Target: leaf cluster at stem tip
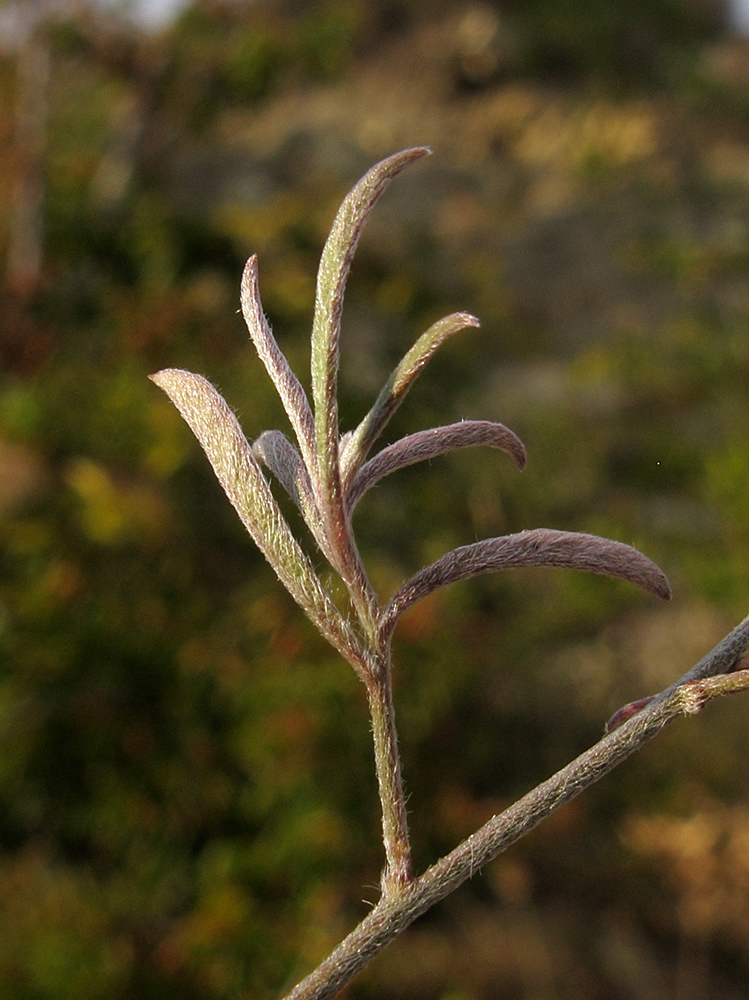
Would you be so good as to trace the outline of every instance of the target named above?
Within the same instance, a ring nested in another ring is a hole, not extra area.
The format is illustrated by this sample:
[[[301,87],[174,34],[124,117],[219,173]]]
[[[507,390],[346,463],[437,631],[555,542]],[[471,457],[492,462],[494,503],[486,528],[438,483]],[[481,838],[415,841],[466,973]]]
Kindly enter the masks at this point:
[[[358,553],[351,519],[358,500],[380,479],[404,467],[461,448],[483,444],[506,452],[522,470],[526,459],[524,445],[512,431],[498,422],[466,420],[413,433],[371,455],[373,446],[428,361],[442,344],[461,330],[480,325],[469,313],[456,313],[439,320],[421,335],[391,374],[368,413],[354,429],[340,435],[337,388],[342,309],[347,278],[360,235],[373,207],[395,176],[431,151],[417,146],[380,161],[353,187],[341,205],[324,248],[318,271],[311,341],[311,401],[278,345],[263,312],[259,294],[256,256],[248,260],[241,283],[241,308],[254,345],[283,403],[295,441],[279,430],[266,430],[250,446],[226,401],[204,377],[178,369],[166,369],[150,377],[167,393],[195,434],[226,493],[256,544],[299,605],[366,683],[371,683],[375,662],[381,662],[398,619],[408,608],[440,587],[487,572],[527,565],[572,568],[625,579],[665,599],[671,594],[664,572],[637,550],[623,543],[591,535],[541,529],[481,541],[453,550],[409,579],[384,606],[377,598]],[[333,600],[292,531],[272,493],[263,466],[272,473],[300,511],[321,552],[342,579],[350,597],[350,608],[343,612]]]

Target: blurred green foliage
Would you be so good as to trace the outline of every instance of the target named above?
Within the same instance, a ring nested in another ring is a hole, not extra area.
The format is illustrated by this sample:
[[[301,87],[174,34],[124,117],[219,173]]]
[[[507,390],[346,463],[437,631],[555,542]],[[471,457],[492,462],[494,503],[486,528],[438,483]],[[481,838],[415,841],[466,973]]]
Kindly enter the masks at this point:
[[[84,17],[42,28],[52,61],[45,153],[44,272],[26,299],[6,287],[0,319],[0,993],[9,1000],[213,1000],[273,997],[321,960],[376,896],[382,851],[364,694],[354,676],[315,635],[255,552],[178,415],[145,376],[165,365],[199,370],[221,387],[252,437],[284,420],[237,315],[239,274],[247,254],[258,251],[263,302],[296,369],[304,374],[317,257],[339,199],[365,166],[400,145],[432,141],[435,163],[389,192],[360,247],[348,296],[342,381],[344,424],[357,420],[409,342],[441,313],[465,307],[481,315],[486,331],[466,333],[437,358],[394,422],[393,434],[468,416],[505,420],[529,445],[529,468],[520,476],[502,456],[467,453],[392,477],[362,503],[355,523],[374,581],[385,595],[420,565],[473,538],[539,526],[595,531],[635,543],[665,566],[676,587],[675,607],[661,611],[626,586],[566,573],[518,572],[441,592],[405,617],[396,638],[396,695],[418,863],[426,866],[489,815],[596,739],[609,712],[682,672],[746,612],[749,595],[749,350],[745,274],[749,192],[724,138],[749,149],[747,109],[727,83],[713,80],[694,104],[699,52],[714,36],[708,5],[595,3],[488,5],[520,35],[516,59],[466,93],[454,43],[464,9],[441,3],[427,16],[417,3],[193,3],[163,35],[147,37]],[[737,704],[675,730],[582,802],[571,807],[415,928],[348,991],[352,998],[671,998],[696,959],[710,997],[743,996],[749,983],[748,863],[740,841],[747,789],[744,705]],[[16,57],[0,64],[2,246],[10,244]],[[693,878],[694,867],[710,871],[719,903]],[[629,94],[635,105],[600,102],[611,89]],[[590,284],[602,258],[613,262],[598,286]],[[367,121],[359,101],[373,87]]]

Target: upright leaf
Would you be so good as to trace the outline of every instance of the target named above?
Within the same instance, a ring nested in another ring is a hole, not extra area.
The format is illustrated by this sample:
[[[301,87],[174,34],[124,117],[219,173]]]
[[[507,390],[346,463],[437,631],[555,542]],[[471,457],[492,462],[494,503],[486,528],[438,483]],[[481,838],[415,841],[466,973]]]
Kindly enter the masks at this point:
[[[404,399],[411,386],[424,367],[442,344],[456,333],[471,327],[476,328],[480,325],[477,318],[467,313],[455,313],[439,320],[420,336],[389,377],[373,406],[357,427],[347,438],[341,456],[341,467],[344,485],[348,485],[391,418]]]
[[[279,348],[264,314],[259,294],[257,274],[257,258],[254,254],[248,260],[244,270],[241,285],[241,302],[243,315],[255,347],[275,386],[296,435],[300,449],[309,470],[314,474],[314,421],[307,397],[303,387],[291,369],[285,356]]]
[[[324,248],[318,271],[311,351],[311,366],[318,473],[323,499],[322,504],[334,546],[345,549],[347,543],[338,462],[338,420],[337,383],[341,314],[347,277],[362,229],[374,205],[395,176],[411,163],[430,153],[427,148],[414,148],[396,154],[375,165],[351,190],[341,205]]]
[[[308,558],[292,534],[236,418],[223,398],[204,377],[182,370],[167,369],[149,377],[168,395],[192,430],[206,454],[220,483],[251,536],[290,593],[333,645],[349,658],[357,643],[336,607],[324,590]]]

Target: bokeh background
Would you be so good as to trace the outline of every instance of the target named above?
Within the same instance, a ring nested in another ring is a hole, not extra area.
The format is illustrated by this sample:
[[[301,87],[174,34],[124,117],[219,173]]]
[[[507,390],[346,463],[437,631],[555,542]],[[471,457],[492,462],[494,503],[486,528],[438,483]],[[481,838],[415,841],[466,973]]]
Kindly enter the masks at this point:
[[[371,163],[405,146],[429,143],[435,155],[399,178],[381,202],[361,242],[347,296],[341,381],[343,426],[360,419],[393,365],[428,324],[448,311],[471,310],[484,324],[443,347],[399,412],[390,436],[470,416],[504,421],[526,441],[530,462],[522,475],[500,454],[469,451],[391,477],[361,503],[355,521],[362,551],[382,595],[451,546],[535,526],[594,531],[636,544],[666,568],[675,589],[670,606],[598,577],[535,570],[479,579],[441,592],[406,616],[396,635],[396,697],[417,864],[423,869],[487,818],[596,740],[614,709],[663,686],[688,668],[749,611],[749,51],[736,14],[716,0],[437,0],[192,0],[171,20],[135,21],[115,4],[20,0],[0,8],[0,995],[6,1000],[262,1000],[280,995],[324,957],[376,899],[382,856],[368,722],[361,684],[317,636],[254,550],[185,425],[146,374],[170,365],[202,372],[220,387],[252,436],[286,423],[237,312],[239,278],[247,255],[259,253],[262,298],[279,340],[306,383],[316,261],[340,199]],[[553,818],[406,932],[345,994],[352,1000],[739,1000],[749,992],[749,740],[746,699],[734,698],[666,731],[646,751]]]

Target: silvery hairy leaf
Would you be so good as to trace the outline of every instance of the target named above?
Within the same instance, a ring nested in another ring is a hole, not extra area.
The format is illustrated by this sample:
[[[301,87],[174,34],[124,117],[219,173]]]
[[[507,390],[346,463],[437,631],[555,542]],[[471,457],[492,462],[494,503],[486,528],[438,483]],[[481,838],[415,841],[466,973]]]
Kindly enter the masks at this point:
[[[243,315],[254,345],[275,386],[291,424],[308,468],[314,472],[314,421],[307,397],[303,387],[291,369],[285,356],[280,349],[265,317],[259,294],[257,271],[257,257],[253,255],[245,265],[241,285],[241,302]]]
[[[338,448],[338,418],[337,385],[341,315],[346,283],[357,244],[364,225],[372,209],[393,178],[407,166],[431,152],[425,148],[415,148],[400,152],[378,163],[358,182],[345,198],[337,214],[323,251],[318,271],[312,335],[311,366],[318,472],[325,512],[331,519],[342,517],[343,508],[341,497]]]
[[[194,433],[207,456],[220,483],[251,536],[290,593],[336,648],[350,651],[356,644],[340,613],[324,590],[309,560],[292,534],[235,416],[223,398],[204,377],[182,370],[167,369],[150,376],[172,401]]]
[[[354,477],[346,494],[347,512],[352,513],[356,504],[366,491],[385,476],[397,470],[422,461],[428,460],[452,450],[480,445],[494,447],[511,455],[520,469],[525,466],[526,456],[525,449],[519,438],[503,424],[486,421],[469,420],[449,425],[427,429],[407,436],[383,449],[361,467]]]
[[[670,598],[671,592],[667,578],[657,565],[637,550],[626,544],[597,536],[546,529],[536,529],[470,544],[453,550],[412,577],[392,598],[383,612],[381,623],[382,636],[388,637],[402,614],[414,604],[439,588],[488,572],[521,567],[549,567],[577,569],[627,580],[664,599]]]
[[[420,336],[389,377],[373,406],[354,431],[347,435],[341,452],[341,467],[344,484],[349,485],[374,443],[400,405],[418,375],[440,346],[456,333],[468,328],[476,328],[480,325],[478,319],[470,314],[461,312],[449,315],[436,322]]]
[[[280,430],[270,430],[262,433],[251,446],[254,456],[270,469],[299,509],[315,539],[325,554],[326,540],[310,477],[300,455],[285,435]]]

